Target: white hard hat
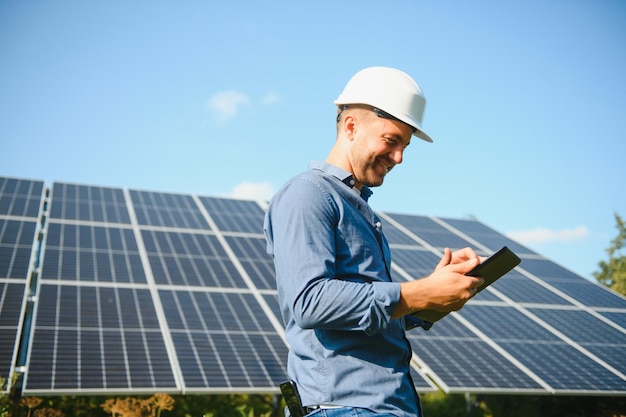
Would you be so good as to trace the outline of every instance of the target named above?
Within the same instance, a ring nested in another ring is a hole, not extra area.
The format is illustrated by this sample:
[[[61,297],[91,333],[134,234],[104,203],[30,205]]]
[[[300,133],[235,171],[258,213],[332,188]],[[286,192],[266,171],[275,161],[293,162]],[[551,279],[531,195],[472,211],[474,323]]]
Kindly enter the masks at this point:
[[[343,91],[333,103],[339,106],[354,104],[363,104],[372,106],[405,123],[413,128],[413,135],[428,142],[434,142],[421,128],[423,115],[426,102],[423,93],[415,81],[407,74],[397,69],[386,67],[370,67],[357,72],[348,82]]]

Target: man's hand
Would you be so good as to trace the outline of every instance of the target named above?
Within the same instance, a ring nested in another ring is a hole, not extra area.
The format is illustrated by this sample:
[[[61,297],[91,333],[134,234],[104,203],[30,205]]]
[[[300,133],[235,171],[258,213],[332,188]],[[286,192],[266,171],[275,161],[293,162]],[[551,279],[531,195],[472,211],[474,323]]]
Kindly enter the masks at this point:
[[[440,269],[440,268],[450,264],[458,264],[470,260],[475,259],[479,259],[479,263],[482,262],[481,258],[477,256],[473,249],[466,247],[466,248],[456,251],[453,254],[449,248],[444,248],[444,255],[435,269],[436,270]]]
[[[481,260],[471,248],[465,248],[452,253],[449,248],[444,248],[444,254],[432,274],[425,278],[401,284],[401,291],[400,300],[392,317],[396,318],[420,310],[431,309],[446,312],[458,310],[475,294],[477,289],[483,282],[482,278],[466,276]]]

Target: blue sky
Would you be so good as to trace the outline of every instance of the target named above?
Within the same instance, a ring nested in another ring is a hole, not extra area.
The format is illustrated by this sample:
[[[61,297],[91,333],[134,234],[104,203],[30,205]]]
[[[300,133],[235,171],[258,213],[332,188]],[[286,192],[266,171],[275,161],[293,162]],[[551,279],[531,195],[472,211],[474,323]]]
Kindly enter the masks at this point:
[[[436,141],[432,144],[416,140],[370,201],[374,209],[390,212],[458,218],[473,217],[589,279],[616,233],[614,212],[626,217],[626,3],[616,0],[494,1],[273,1],[53,1],[4,1],[0,3],[0,175],[105,186],[217,196],[268,198],[286,180],[306,168],[309,160],[325,159],[335,137],[333,101],[354,72],[371,65],[393,66],[408,72],[418,83],[428,98],[423,127]]]

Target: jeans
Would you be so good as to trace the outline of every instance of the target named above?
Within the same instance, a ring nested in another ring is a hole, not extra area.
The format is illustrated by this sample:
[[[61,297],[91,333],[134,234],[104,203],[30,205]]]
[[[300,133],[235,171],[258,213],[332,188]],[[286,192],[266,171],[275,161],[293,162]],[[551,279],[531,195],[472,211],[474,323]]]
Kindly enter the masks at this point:
[[[385,413],[376,413],[367,409],[360,408],[346,407],[341,408],[323,409],[318,409],[306,415],[306,417],[395,417],[394,415]]]

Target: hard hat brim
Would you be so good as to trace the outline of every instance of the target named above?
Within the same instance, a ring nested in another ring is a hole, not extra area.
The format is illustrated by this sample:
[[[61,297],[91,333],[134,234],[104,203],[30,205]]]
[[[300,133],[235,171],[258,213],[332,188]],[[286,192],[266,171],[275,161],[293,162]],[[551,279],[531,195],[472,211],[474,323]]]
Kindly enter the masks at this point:
[[[412,135],[427,142],[432,143],[434,142],[432,138],[422,129],[417,122],[407,115],[393,115],[394,118],[406,124],[411,127],[413,131]],[[333,103],[339,107],[359,104],[379,108],[371,103],[363,102],[364,103],[345,102],[341,100],[341,96],[333,102]],[[388,111],[383,108],[380,109],[386,112]]]
[[[432,138],[427,134],[425,132],[418,128],[415,128],[414,133],[413,131],[413,136],[415,136],[427,142],[432,143],[434,142]]]

